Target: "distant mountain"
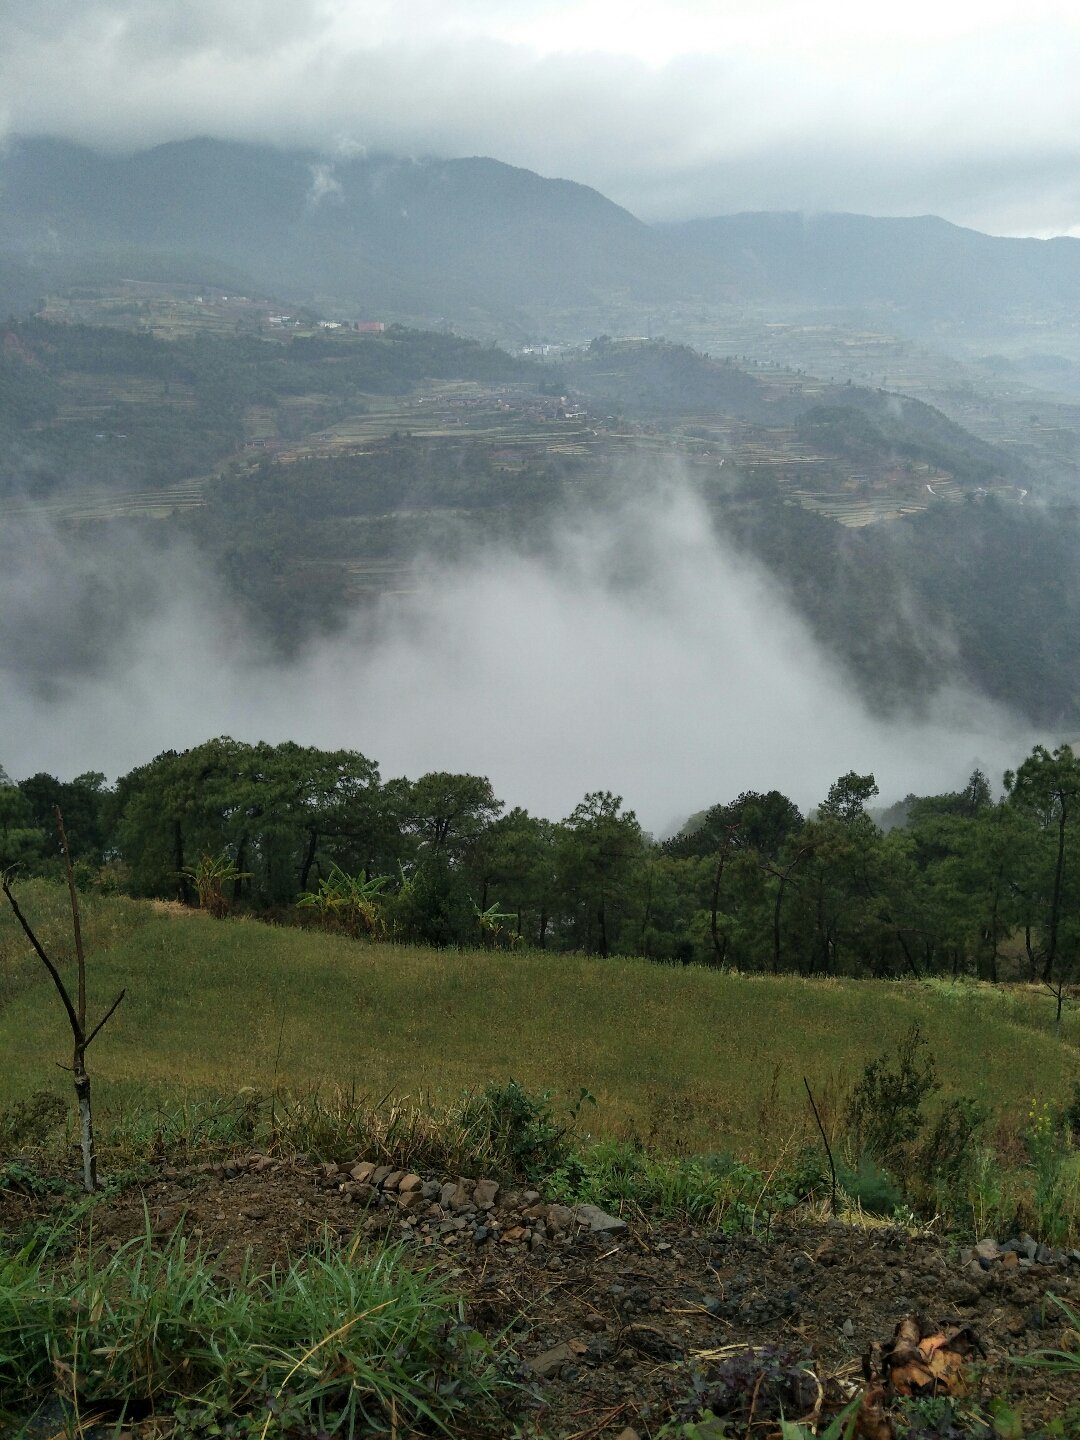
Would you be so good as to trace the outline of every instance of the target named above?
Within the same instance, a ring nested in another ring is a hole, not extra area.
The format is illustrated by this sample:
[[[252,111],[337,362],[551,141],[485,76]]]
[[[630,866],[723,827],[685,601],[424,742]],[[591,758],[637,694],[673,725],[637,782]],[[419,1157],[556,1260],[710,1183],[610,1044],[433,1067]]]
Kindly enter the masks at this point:
[[[373,155],[342,159],[204,139],[168,144],[128,157],[105,156],[56,140],[13,141],[0,163],[0,250],[41,257],[55,265],[124,248],[130,260],[180,252],[203,257],[209,282],[217,264],[249,276],[252,284],[288,299],[334,298],[375,313],[383,309],[414,315],[514,314],[518,306],[573,307],[595,303],[621,291],[659,299],[676,297],[681,285],[662,259],[668,243],[659,234],[592,189],[485,159],[411,161]]]
[[[888,220],[854,215],[738,214],[674,225],[648,226],[591,188],[482,158],[405,160],[383,155],[337,157],[205,139],[166,144],[131,156],[104,155],[58,140],[11,140],[0,157],[0,306],[23,309],[40,289],[120,267],[121,275],[247,286],[295,303],[340,304],[374,315],[523,332],[547,316],[579,331],[605,312],[667,323],[689,304],[697,315],[719,306],[841,311],[885,319],[882,328],[986,334],[1080,319],[1080,239],[998,239],[930,217]]]
[[[933,217],[878,218],[846,214],[742,213],[663,227],[667,236],[683,250],[692,273],[721,287],[735,286],[742,297],[772,304],[891,310],[917,321],[939,320],[957,325],[998,326],[1003,322],[1025,323],[1050,313],[1059,319],[1080,317],[1080,239],[1061,237],[1048,240],[993,237]]]

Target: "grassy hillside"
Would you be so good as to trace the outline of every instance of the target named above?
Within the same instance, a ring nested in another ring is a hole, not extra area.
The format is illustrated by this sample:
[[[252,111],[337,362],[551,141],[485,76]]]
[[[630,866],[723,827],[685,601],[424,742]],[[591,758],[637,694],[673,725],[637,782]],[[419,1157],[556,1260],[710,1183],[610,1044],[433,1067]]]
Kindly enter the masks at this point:
[[[973,985],[809,981],[530,953],[445,952],[367,944],[242,921],[222,921],[129,901],[98,899],[88,904],[86,923],[92,962],[92,1009],[101,1008],[125,985],[128,997],[93,1049],[98,1101],[109,1109],[205,1088],[344,1086],[375,1100],[389,1092],[452,1100],[465,1088],[513,1077],[532,1089],[554,1088],[570,1101],[586,1086],[599,1102],[588,1123],[595,1135],[635,1135],[672,1152],[730,1150],[766,1163],[791,1141],[811,1134],[801,1077],[807,1075],[828,1116],[836,1121],[842,1099],[869,1059],[892,1052],[912,1020],[919,1020],[937,1060],[944,1096],[969,1094],[991,1109],[999,1126],[1012,1131],[1036,1098],[1061,1104],[1080,1069],[1080,1017],[1067,1015],[1063,1042],[1052,1036],[1052,1004],[1037,992]],[[64,1095],[66,1082],[54,1065],[69,1049],[63,1016],[42,970],[5,912],[0,919],[0,1108],[44,1084]],[[22,886],[26,909],[57,948],[64,946],[63,893],[40,882]]]

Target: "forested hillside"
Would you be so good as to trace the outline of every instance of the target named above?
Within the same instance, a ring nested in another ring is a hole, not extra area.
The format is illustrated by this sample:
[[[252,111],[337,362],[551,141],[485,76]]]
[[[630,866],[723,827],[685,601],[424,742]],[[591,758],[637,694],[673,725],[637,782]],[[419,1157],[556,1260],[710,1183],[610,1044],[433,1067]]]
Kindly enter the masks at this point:
[[[873,776],[847,772],[808,818],[780,792],[748,793],[709,806],[679,835],[658,845],[620,797],[604,792],[587,793],[570,814],[557,822],[506,807],[483,776],[432,772],[415,779],[383,779],[375,762],[354,751],[323,751],[294,744],[252,745],[221,737],[183,753],[167,752],[107,785],[99,773],[64,782],[44,773],[0,786],[0,868],[15,865],[47,873],[59,867],[54,807],[62,809],[82,883],[196,903],[221,915],[233,907],[362,936],[447,945],[527,946],[807,975],[973,974],[988,980],[1022,976],[1058,985],[1070,973],[1080,928],[1075,858],[1080,763],[1069,748],[1037,749],[1006,780],[1006,797],[995,803],[986,777],[977,771],[961,792],[906,798],[898,825],[883,833],[866,810],[878,790]]]

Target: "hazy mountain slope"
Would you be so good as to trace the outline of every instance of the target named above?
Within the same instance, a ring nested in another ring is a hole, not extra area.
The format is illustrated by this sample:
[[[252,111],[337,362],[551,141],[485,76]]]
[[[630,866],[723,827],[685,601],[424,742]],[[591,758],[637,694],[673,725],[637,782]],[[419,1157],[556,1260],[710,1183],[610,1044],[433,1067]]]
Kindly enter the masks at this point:
[[[581,305],[630,288],[638,295],[674,295],[680,285],[662,259],[667,244],[658,234],[591,189],[487,160],[415,161],[363,156],[329,162],[312,153],[200,140],[169,144],[129,157],[102,156],[59,141],[22,140],[12,144],[0,165],[4,204],[0,222],[0,248],[59,258],[117,248],[194,253],[238,268],[276,294],[330,296],[374,312],[381,308],[434,313],[472,308],[502,314],[528,304]]]
[[[695,303],[840,308],[886,315],[886,328],[963,327],[958,333],[1080,317],[1080,239],[1002,239],[964,229],[933,217],[884,219],[853,215],[738,214],[668,226],[648,226],[591,188],[481,158],[447,161],[366,155],[339,158],[203,139],[166,144],[131,156],[106,156],[63,142],[37,138],[11,141],[0,158],[0,286],[7,263],[14,292],[25,297],[30,260],[43,276],[70,272],[73,259],[120,257],[130,267],[176,268],[176,256],[200,256],[208,281],[228,272],[283,298],[337,300],[364,311],[467,320],[479,317],[526,325],[545,310]]]
[[[742,295],[760,300],[837,307],[889,307],[917,320],[937,319],[980,325],[1008,316],[1019,319],[1032,312],[1052,311],[1060,317],[1080,315],[1080,240],[1067,238],[1047,240],[993,237],[956,226],[936,217],[880,218],[843,214],[743,213],[663,227],[669,238],[682,248],[692,269],[707,271],[716,287],[736,286]]]

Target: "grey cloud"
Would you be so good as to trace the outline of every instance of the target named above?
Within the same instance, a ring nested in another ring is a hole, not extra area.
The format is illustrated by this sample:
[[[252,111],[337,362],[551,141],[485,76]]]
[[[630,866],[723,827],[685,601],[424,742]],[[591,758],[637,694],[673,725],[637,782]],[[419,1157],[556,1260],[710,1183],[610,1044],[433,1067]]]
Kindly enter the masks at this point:
[[[620,53],[545,52],[499,38],[498,21],[509,11],[485,5],[381,4],[353,12],[319,0],[264,0],[233,8],[208,0],[112,0],[73,7],[50,0],[13,0],[0,15],[0,87],[9,127],[127,148],[198,133],[321,147],[331,154],[343,135],[398,153],[485,154],[595,185],[647,219],[763,207],[914,213],[928,209],[993,229],[1043,230],[1076,224],[1076,137],[1080,132],[1080,28],[1064,23],[999,25],[932,43],[795,50],[783,28],[785,8],[775,6],[776,45],[691,55],[654,65]],[[510,6],[513,16],[567,25],[565,6]]]

